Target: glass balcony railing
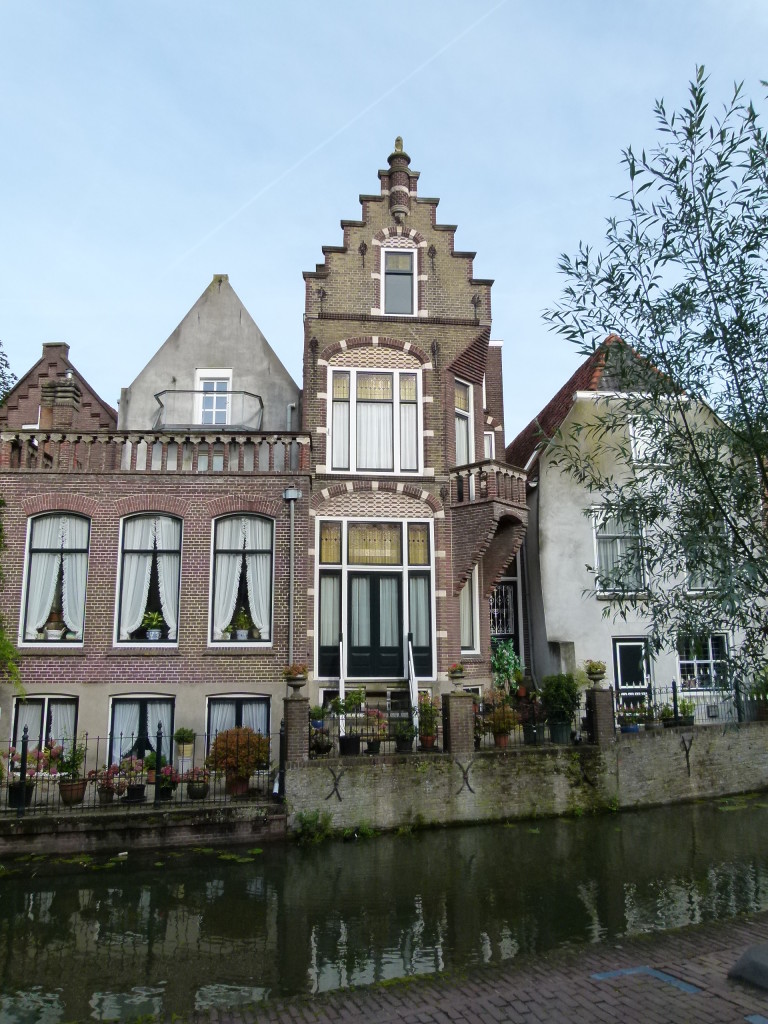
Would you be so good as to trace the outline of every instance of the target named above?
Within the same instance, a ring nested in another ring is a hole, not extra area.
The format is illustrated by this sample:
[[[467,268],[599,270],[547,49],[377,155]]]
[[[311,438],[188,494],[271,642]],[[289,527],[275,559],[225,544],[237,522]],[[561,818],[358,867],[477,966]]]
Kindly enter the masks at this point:
[[[235,430],[260,431],[264,404],[260,396],[246,391],[215,392],[215,402],[210,392],[199,390],[165,390],[154,395],[160,407],[156,413],[152,428],[168,430],[192,427],[209,427],[213,430]]]

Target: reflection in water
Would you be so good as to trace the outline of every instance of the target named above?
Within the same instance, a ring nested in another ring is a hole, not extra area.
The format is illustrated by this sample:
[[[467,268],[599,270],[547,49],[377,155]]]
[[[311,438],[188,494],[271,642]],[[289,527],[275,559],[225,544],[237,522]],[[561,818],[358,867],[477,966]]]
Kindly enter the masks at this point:
[[[711,806],[693,806],[598,818],[449,830],[349,844],[333,843],[307,850],[281,846],[237,858],[211,851],[149,857],[142,855],[86,868],[36,862],[34,870],[0,879],[0,1024],[57,1024],[61,1021],[132,1019],[144,1014],[166,1015],[243,1005],[279,994],[312,993],[350,985],[507,960],[521,953],[538,953],[570,941],[592,942],[768,908],[768,854],[762,840],[768,825],[768,807],[753,799],[728,815]]]

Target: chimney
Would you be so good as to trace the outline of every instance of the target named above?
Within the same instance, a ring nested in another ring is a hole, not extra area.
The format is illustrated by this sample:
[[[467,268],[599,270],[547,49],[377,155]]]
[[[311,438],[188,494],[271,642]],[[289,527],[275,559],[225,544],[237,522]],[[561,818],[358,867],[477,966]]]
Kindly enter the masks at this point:
[[[81,396],[81,390],[74,377],[73,371],[69,368],[63,378],[50,379],[41,381],[40,418],[40,430],[68,430],[72,428],[75,417],[80,408]]]

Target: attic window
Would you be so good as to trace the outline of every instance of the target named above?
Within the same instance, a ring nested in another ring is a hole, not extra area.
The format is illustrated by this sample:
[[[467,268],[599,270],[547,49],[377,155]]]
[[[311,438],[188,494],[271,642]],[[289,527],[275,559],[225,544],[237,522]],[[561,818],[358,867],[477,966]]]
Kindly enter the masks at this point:
[[[414,252],[384,251],[385,277],[384,285],[385,295],[384,310],[385,314],[404,315],[414,315],[414,286],[415,282],[414,265]]]
[[[227,426],[231,420],[231,397],[232,369],[197,369],[196,374],[195,390],[196,394],[196,422],[206,426]]]

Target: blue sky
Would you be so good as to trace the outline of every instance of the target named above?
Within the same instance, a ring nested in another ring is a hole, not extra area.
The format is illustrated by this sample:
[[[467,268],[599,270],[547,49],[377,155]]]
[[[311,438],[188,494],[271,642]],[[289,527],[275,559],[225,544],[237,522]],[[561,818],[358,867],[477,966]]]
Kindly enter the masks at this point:
[[[664,96],[668,110],[682,104],[697,62],[707,66],[713,107],[726,100],[735,80],[763,107],[768,6],[763,0],[638,0],[634,2],[477,0],[411,0],[410,4],[240,0],[108,0],[0,3],[0,338],[15,373],[22,374],[38,358],[44,341],[67,341],[73,363],[112,405],[218,272],[223,271],[297,382],[301,378],[303,272],[322,260],[321,246],[341,243],[339,220],[359,217],[358,194],[379,191],[377,172],[401,134],[425,196],[440,196],[439,220],[458,224],[457,249],[477,251],[475,274],[493,279],[494,337],[504,339],[507,441],[512,438],[575,370],[579,356],[543,326],[540,311],[560,295],[557,257],[583,240],[600,245],[613,197],[625,187],[619,156],[625,145],[651,148],[655,144],[654,100]]]

